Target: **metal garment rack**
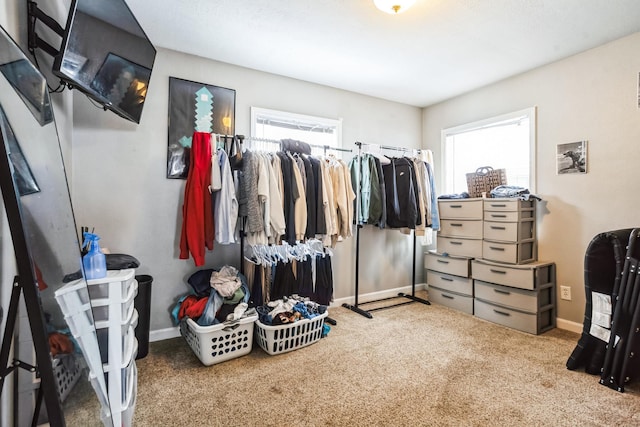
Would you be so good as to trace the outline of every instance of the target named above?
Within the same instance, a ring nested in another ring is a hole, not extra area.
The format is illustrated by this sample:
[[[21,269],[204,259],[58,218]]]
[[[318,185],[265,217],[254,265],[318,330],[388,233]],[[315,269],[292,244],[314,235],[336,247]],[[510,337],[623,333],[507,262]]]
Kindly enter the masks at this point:
[[[359,165],[357,177],[357,182],[359,187],[356,193],[356,254],[355,277],[355,302],[353,305],[344,303],[343,307],[347,308],[367,318],[373,318],[371,312],[391,308],[416,302],[430,305],[429,301],[415,296],[416,272],[416,238],[415,229],[413,232],[413,249],[412,272],[412,290],[411,295],[401,292],[396,296],[369,301],[359,304],[358,300],[359,296],[359,258],[360,236],[360,229],[363,226],[359,223],[360,209],[360,200],[362,188],[362,145],[373,145],[357,141],[355,143],[358,147],[358,159]],[[364,310],[359,307],[360,305],[376,303],[391,300],[397,298],[406,298],[410,301],[405,301],[394,304],[377,307],[368,310]],[[413,149],[398,147],[379,145],[375,145],[381,149],[405,152],[411,152]]]
[[[245,141],[252,142],[259,142],[273,144],[277,144],[280,149],[282,148],[281,140],[255,137],[247,137],[243,135],[236,135],[235,137],[239,139],[241,144]],[[244,275],[244,263],[242,262],[244,254],[244,243],[246,219],[242,218],[242,227],[240,230],[240,236],[241,272]],[[325,156],[328,150],[343,152],[352,152],[352,150],[339,147],[333,147],[328,145],[308,144],[311,147],[323,149]],[[231,135],[217,135],[225,140],[235,138]]]
[[[273,144],[277,144],[281,149],[282,147],[281,140],[270,139],[266,138],[254,137],[247,137],[243,135],[236,135],[241,141],[256,142],[268,143]],[[323,149],[325,156],[327,153],[327,151],[351,152],[354,150],[338,147],[334,147],[329,145],[325,145],[305,143],[311,147]],[[222,135],[223,138],[230,137],[226,135]]]
[[[277,144],[280,149],[282,149],[282,144],[280,140],[255,137],[246,137],[243,135],[235,135],[241,142],[245,141],[252,142],[259,142],[273,144]],[[242,218],[242,227],[240,231],[240,237],[241,273],[244,273],[244,240],[245,234],[246,218]],[[343,152],[351,152],[354,150],[339,147],[335,147],[327,145],[311,144],[306,143],[311,147],[323,149],[325,156],[328,150]],[[337,325],[337,322],[333,318],[327,317],[324,320],[332,325]],[[225,135],[220,135],[223,139],[232,138],[234,136]]]

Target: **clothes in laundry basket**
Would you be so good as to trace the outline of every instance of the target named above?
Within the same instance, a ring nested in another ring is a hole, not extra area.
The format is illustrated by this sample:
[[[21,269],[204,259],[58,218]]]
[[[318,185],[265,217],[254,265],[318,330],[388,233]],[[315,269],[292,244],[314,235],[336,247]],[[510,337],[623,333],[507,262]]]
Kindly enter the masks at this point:
[[[226,321],[230,315],[237,316],[236,308],[241,304],[249,305],[250,292],[246,282],[246,278],[232,266],[225,266],[219,269],[203,269],[192,274],[186,282],[192,287],[192,293],[182,296],[172,310],[172,319],[176,325],[186,317],[190,318],[200,326],[209,326]],[[221,285],[219,292],[217,285]]]
[[[294,294],[294,295],[273,301],[255,308],[259,316],[259,321],[266,325],[280,325],[294,322],[303,319],[310,319],[326,312],[327,307],[310,300]]]

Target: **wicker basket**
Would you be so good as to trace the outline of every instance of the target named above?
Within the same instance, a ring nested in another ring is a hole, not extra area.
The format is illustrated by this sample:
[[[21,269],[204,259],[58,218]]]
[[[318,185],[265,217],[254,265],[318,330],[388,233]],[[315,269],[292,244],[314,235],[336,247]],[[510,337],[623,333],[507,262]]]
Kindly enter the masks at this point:
[[[507,185],[506,170],[504,169],[494,169],[489,166],[484,166],[477,169],[475,172],[466,174],[467,186],[470,197],[482,197],[484,192],[486,197],[490,197],[491,190],[500,185]]]

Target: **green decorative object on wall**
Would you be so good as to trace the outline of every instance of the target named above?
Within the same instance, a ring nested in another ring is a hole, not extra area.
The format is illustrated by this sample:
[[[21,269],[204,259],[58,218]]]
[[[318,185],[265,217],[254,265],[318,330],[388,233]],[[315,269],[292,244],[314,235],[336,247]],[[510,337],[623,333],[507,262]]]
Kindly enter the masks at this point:
[[[224,135],[235,135],[235,90],[177,78],[169,77],[169,115],[167,165],[167,178],[178,179],[186,179],[188,174],[191,143],[193,132],[205,132]]]

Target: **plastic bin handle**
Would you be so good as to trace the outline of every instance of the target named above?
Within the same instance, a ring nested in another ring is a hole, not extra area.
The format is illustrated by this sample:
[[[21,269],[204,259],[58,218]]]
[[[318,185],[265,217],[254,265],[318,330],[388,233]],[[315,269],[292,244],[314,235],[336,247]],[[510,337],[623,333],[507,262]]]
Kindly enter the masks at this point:
[[[240,327],[240,325],[239,323],[235,323],[235,324],[230,325],[223,328],[221,329],[224,331],[232,331]]]

